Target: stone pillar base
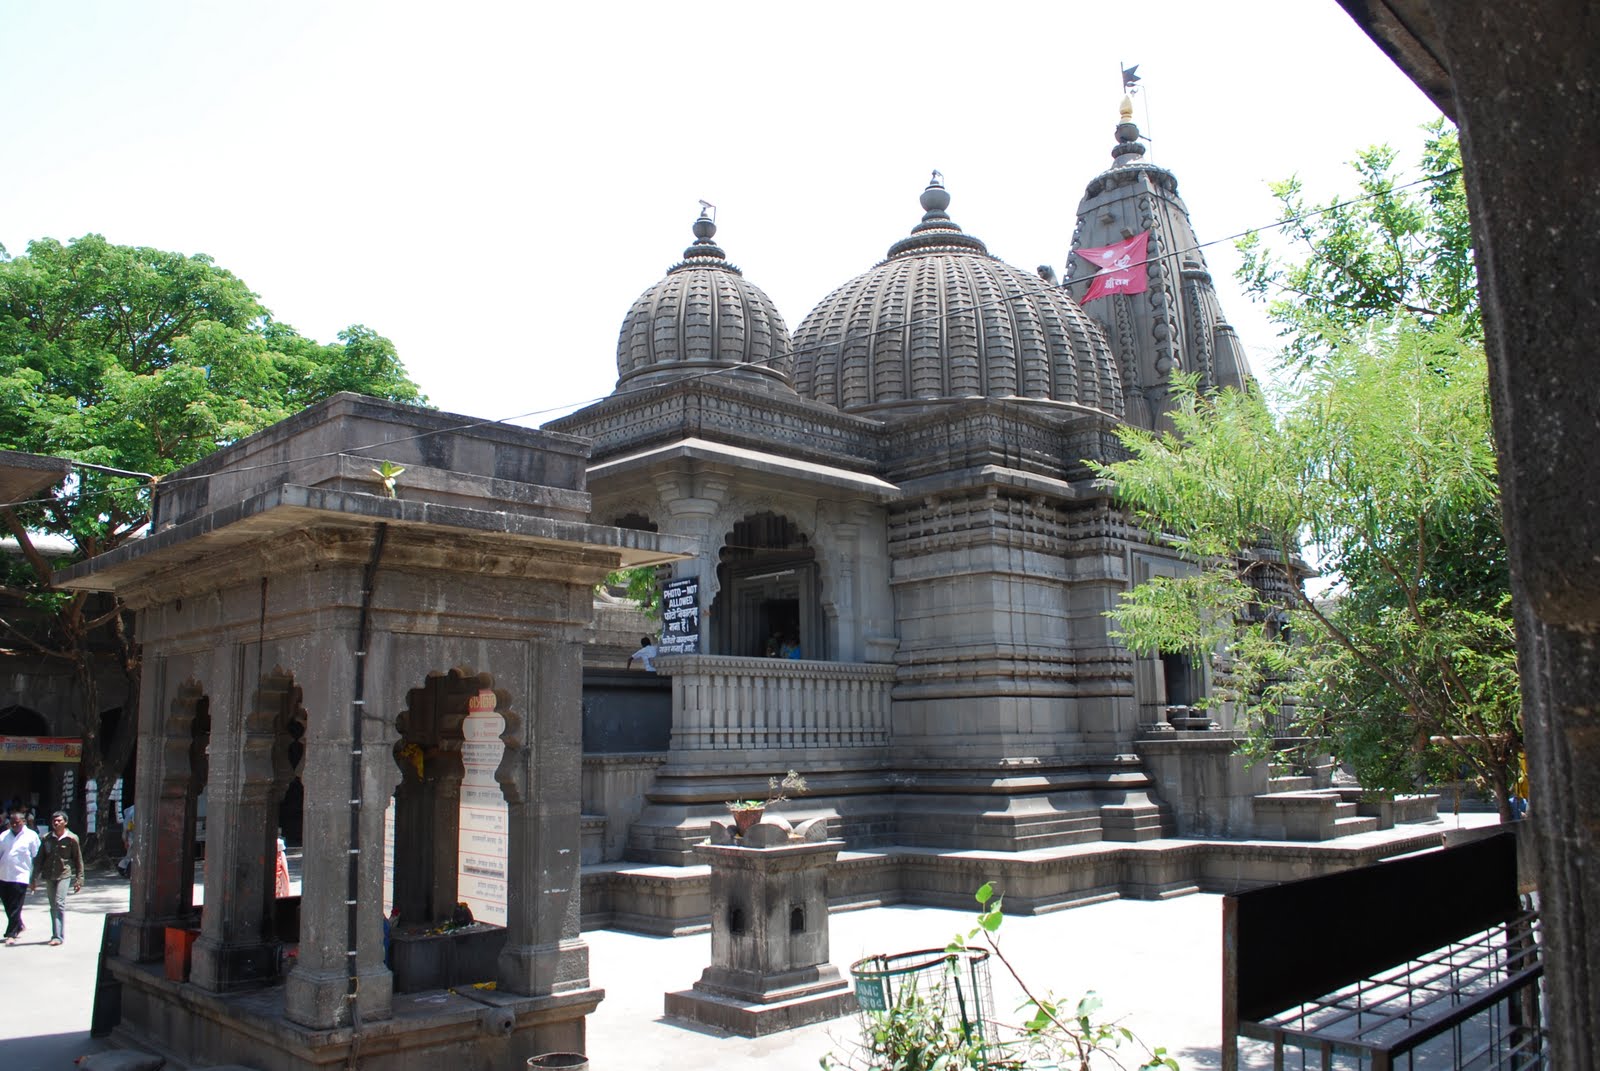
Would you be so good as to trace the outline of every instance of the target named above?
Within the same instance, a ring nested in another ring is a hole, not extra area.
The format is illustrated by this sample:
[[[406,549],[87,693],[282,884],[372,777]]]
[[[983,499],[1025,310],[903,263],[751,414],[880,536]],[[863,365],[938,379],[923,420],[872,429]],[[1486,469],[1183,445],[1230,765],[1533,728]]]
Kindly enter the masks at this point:
[[[854,1012],[857,1007],[854,992],[845,981],[839,980],[799,996],[763,1002],[751,1001],[702,987],[698,982],[692,990],[666,993],[663,1012],[668,1016],[716,1027],[738,1036],[758,1037],[840,1017]]]
[[[567,939],[553,945],[506,945],[499,955],[497,967],[497,987],[505,992],[530,996],[547,996],[589,989],[589,965],[587,944],[580,939]]]
[[[168,926],[184,925],[184,921],[176,919],[142,918],[136,919],[130,916],[123,920],[120,933],[119,954],[121,958],[134,962],[159,962],[165,958],[165,932]]]
[[[276,979],[278,972],[279,945],[274,941],[247,945],[226,945],[201,936],[193,947],[190,980],[193,984],[214,992],[226,992],[264,985]]]
[[[348,976],[343,972],[317,970],[298,964],[285,981],[284,1018],[305,1027],[324,1030],[349,1025]],[[392,1012],[392,976],[387,968],[380,967],[359,973],[357,980],[359,1010],[363,1022],[390,1019]]]

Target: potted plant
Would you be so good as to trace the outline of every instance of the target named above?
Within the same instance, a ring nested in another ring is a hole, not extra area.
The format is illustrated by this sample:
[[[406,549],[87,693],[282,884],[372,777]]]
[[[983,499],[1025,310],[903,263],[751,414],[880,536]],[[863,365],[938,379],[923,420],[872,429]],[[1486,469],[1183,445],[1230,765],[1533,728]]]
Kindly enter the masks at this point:
[[[764,799],[747,799],[728,801],[725,805],[733,817],[736,829],[741,836],[752,826],[758,823],[767,807],[783,801],[792,794],[797,795],[805,793],[808,787],[806,779],[792,768],[781,778],[773,776],[768,779],[769,795]]]

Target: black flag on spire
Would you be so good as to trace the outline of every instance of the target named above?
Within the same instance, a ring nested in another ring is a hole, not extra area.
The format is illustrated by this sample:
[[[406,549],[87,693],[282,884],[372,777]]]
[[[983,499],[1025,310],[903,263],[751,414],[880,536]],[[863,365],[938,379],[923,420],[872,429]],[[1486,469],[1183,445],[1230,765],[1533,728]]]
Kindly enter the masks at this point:
[[[1139,65],[1136,64],[1130,67],[1121,67],[1122,82],[1124,89],[1131,93],[1137,88],[1136,85],[1140,80],[1140,76],[1136,73]]]

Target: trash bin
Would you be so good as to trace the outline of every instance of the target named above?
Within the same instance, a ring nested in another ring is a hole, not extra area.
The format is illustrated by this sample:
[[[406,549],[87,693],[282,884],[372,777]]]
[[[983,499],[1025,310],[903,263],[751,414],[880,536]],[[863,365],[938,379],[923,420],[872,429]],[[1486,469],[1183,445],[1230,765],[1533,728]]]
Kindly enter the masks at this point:
[[[564,1069],[564,1071],[588,1071],[589,1063],[585,1054],[554,1052],[529,1057],[525,1067],[531,1071],[542,1071],[542,1069]]]

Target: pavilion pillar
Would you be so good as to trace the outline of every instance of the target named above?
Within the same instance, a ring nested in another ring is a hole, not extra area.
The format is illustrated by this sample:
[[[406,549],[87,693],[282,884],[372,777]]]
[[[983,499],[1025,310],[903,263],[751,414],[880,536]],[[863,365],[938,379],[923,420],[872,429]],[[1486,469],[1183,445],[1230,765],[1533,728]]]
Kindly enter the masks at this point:
[[[507,939],[498,963],[499,990],[533,996],[547,996],[589,988],[588,951],[580,936],[580,906],[581,647],[579,638],[565,630],[560,635],[538,634],[531,641],[532,680],[519,730],[509,733],[516,746],[508,746],[507,757],[514,764],[509,785],[503,782],[508,802]]]
[[[389,1019],[392,1012],[392,976],[384,962],[382,935],[385,809],[400,774],[391,756],[395,735],[383,715],[392,699],[387,686],[388,636],[373,635],[365,669],[367,686],[364,707],[355,707],[352,686],[357,663],[353,630],[326,639],[322,676],[303,682],[305,706],[315,713],[308,726],[302,780],[309,805],[305,817],[300,946],[297,962],[285,982],[284,1017],[312,1030],[351,1025],[351,964],[354,960],[356,1002],[361,1022]],[[353,782],[354,718],[363,717],[361,782]],[[352,844],[350,816],[353,800],[359,800],[358,844]],[[356,899],[353,927],[349,890],[349,868],[356,866]]]
[[[264,984],[277,976],[278,945],[270,923],[274,915],[277,805],[272,758],[277,711],[293,701],[293,681],[280,670],[248,695],[245,715],[230,711],[213,723],[213,755],[208,792],[208,821],[234,835],[208,839],[214,847],[206,872],[206,901],[201,936],[194,946],[190,981],[205,989],[220,992]]]
[[[163,959],[166,928],[191,922],[193,899],[192,850],[183,850],[183,842],[192,835],[188,822],[188,790],[191,734],[195,705],[204,699],[201,690],[192,684],[170,692],[166,657],[147,658],[142,681],[138,755],[139,765],[135,809],[134,844],[129,848],[132,865],[129,915],[122,925],[120,952],[124,958],[144,962]]]

